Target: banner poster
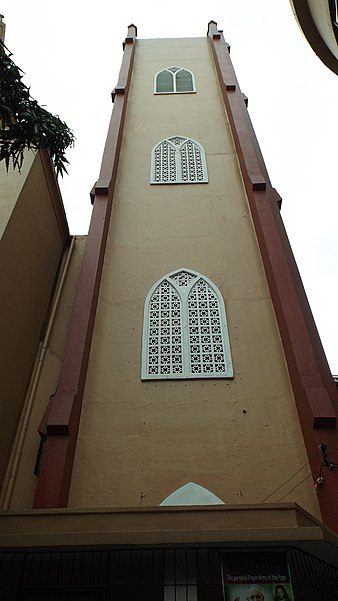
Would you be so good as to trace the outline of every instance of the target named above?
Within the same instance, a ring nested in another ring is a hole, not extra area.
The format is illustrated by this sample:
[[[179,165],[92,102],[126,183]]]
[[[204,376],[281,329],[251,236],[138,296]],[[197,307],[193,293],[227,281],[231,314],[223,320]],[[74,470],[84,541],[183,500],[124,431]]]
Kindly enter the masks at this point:
[[[286,557],[285,553],[271,552],[236,552],[232,553],[228,552],[222,554],[222,563],[224,583],[225,601],[294,601],[292,589]]]

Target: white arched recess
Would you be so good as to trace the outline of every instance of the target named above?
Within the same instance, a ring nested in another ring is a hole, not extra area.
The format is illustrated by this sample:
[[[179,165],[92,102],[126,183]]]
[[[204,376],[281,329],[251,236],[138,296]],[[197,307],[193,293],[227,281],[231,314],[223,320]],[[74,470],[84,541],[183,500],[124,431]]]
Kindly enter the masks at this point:
[[[217,287],[205,276],[199,273],[185,268],[181,268],[166,275],[153,285],[145,299],[142,352],[142,379],[218,378],[233,378],[233,373],[228,332],[223,298]]]
[[[208,178],[205,154],[203,146],[194,140],[180,135],[176,135],[160,141],[153,147],[151,155],[151,165],[150,184],[156,184],[208,183]]]
[[[222,500],[211,492],[203,487],[192,482],[189,482],[175,491],[163,500],[160,504],[160,506],[175,506],[198,505],[214,505],[225,504]]]

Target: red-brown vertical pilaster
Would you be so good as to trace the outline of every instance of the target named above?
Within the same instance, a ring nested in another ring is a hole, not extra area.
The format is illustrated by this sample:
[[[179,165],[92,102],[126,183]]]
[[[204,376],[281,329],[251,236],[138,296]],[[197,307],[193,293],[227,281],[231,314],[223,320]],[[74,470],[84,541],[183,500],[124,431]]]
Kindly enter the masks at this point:
[[[78,432],[86,376],[102,271],[120,151],[127,102],[134,57],[136,36],[136,27],[132,24],[128,29],[128,35],[124,44],[124,54],[117,87],[114,92],[115,101],[105,147],[99,179],[94,188],[94,206],[79,281],[57,392],[51,399],[41,427],[45,437],[45,441],[34,503],[34,508],[54,508],[67,506],[73,464]]]
[[[321,343],[276,202],[277,192],[272,188],[257,141],[247,111],[243,95],[240,90],[229,56],[229,48],[215,22],[210,21],[208,31],[224,103],[228,116],[263,262],[279,328],[309,460],[314,479],[318,476],[321,463],[319,445],[323,443],[329,446],[338,449],[338,438],[336,428],[336,420],[338,405],[338,394]],[[324,523],[338,533],[338,513],[337,509],[338,489],[338,468],[331,470],[324,466],[323,471],[324,481],[318,496]],[[330,447],[327,452],[330,458]]]

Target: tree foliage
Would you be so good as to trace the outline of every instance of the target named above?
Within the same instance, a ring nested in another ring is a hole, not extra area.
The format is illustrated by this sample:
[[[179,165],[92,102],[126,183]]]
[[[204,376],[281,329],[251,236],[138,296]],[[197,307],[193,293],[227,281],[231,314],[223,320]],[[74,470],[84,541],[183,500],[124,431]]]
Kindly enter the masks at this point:
[[[36,150],[47,149],[56,170],[57,175],[67,172],[66,166],[68,162],[65,156],[66,149],[74,145],[74,135],[67,125],[57,116],[51,114],[37,103],[30,95],[30,90],[22,81],[24,73],[15,64],[11,59],[12,55],[0,41],[0,161],[5,160],[7,172],[11,162],[14,169],[20,170],[24,159],[24,152],[26,148]]]

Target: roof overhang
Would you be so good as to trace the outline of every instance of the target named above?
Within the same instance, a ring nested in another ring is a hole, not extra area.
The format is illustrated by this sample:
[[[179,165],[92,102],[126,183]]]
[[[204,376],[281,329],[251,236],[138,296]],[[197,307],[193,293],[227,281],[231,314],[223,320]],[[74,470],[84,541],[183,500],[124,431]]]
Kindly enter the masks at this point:
[[[77,509],[58,509],[48,510],[4,511],[0,512],[0,548],[5,549],[76,547],[166,546],[171,545],[229,547],[296,546],[329,563],[338,566],[338,536],[323,526],[323,524],[294,503],[225,506],[219,505],[201,506],[122,508],[103,508],[87,510]]]

